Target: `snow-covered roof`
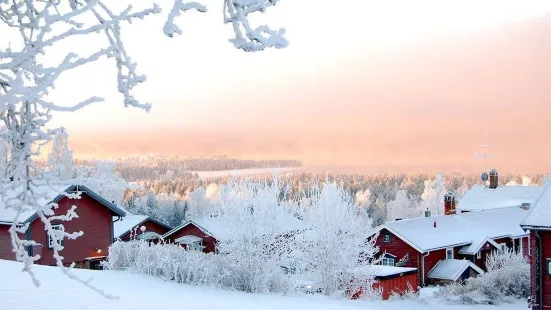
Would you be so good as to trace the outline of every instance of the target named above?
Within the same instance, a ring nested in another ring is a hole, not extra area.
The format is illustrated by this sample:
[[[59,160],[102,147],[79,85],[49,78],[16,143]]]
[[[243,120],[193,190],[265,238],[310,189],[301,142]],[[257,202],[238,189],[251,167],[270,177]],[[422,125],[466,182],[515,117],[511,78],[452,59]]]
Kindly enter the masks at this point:
[[[405,267],[400,267],[380,265],[369,265],[355,268],[349,271],[355,275],[367,275],[377,277],[385,277],[398,274],[409,272],[418,270],[417,268]]]
[[[547,181],[542,192],[542,193],[535,203],[533,204],[528,213],[521,223],[524,228],[546,229],[551,229],[551,181]]]
[[[110,202],[106,200],[85,186],[79,185],[80,186],[74,185],[67,187],[60,187],[42,186],[33,188],[34,192],[42,196],[37,202],[43,205],[46,205],[50,203],[56,203],[66,196],[61,193],[69,193],[79,191],[88,195],[109,209],[115,214],[119,216],[124,216],[125,212]],[[11,224],[16,215],[16,211],[12,208],[7,208],[3,199],[0,199],[0,224],[4,223]],[[18,221],[20,223],[28,222],[34,220],[36,217],[36,211],[29,209],[19,214]],[[14,197],[20,193],[20,191],[9,190],[6,194],[6,199]]]
[[[183,244],[192,244],[198,242],[200,242],[204,239],[193,235],[185,235],[185,236],[175,239],[175,242]]]
[[[166,228],[166,229],[170,229],[169,226],[154,219],[150,217],[143,215],[127,215],[119,220],[114,222],[114,237],[119,238],[126,234],[135,228],[138,227],[137,233],[141,235],[141,231],[139,230],[139,226],[147,221],[150,221],[155,223]]]
[[[491,188],[480,185],[474,185],[459,202],[457,206],[457,210],[462,211],[476,211],[510,207],[518,206],[519,207],[525,204],[533,204],[541,194],[543,190],[543,186],[499,186],[496,188]]]
[[[469,268],[471,268],[480,274],[484,274],[483,270],[468,260],[445,259],[438,262],[435,266],[428,274],[428,278],[434,279],[449,280],[454,281],[458,280],[461,275]]]
[[[447,215],[399,220],[401,221],[388,222],[378,227],[375,232],[386,229],[420,252],[424,252],[448,247],[468,245],[489,238],[496,239],[494,238],[505,237],[516,238],[528,235],[519,225],[528,211],[521,208],[512,207],[483,211],[463,213],[454,215]]]
[[[156,232],[151,231],[147,231],[143,233],[139,233],[136,237],[137,239],[142,240],[149,240],[158,239],[162,238],[162,235]]]
[[[474,255],[487,243],[488,243],[495,247],[496,249],[500,246],[494,241],[490,238],[486,237],[481,237],[473,240],[471,244],[463,246],[459,251],[458,253],[464,255]]]
[[[148,219],[148,217],[143,215],[128,215],[115,222],[114,223],[114,238],[118,238],[127,233],[144,222]],[[138,232],[140,232],[139,227],[138,228]]]

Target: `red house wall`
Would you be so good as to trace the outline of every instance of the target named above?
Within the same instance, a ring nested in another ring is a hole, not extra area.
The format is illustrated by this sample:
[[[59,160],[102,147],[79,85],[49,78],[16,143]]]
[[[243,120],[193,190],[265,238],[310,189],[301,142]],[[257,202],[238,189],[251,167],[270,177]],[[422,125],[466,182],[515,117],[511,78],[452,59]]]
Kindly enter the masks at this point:
[[[396,293],[401,294],[407,292],[411,288],[414,292],[418,292],[418,276],[419,275],[416,273],[401,276],[397,275],[396,277],[387,279],[382,279],[372,284],[373,289],[382,289],[382,296],[383,300],[388,300],[392,293]],[[352,299],[358,299],[362,298],[363,292],[363,288],[349,287],[347,290],[347,295]],[[353,288],[356,291],[352,291]]]
[[[543,300],[542,304],[544,309],[551,308],[551,276],[548,275],[551,271],[547,270],[546,261],[547,259],[551,259],[551,232],[545,231],[539,231],[538,233],[542,240],[542,266],[541,273],[543,277],[543,283],[542,287],[543,293]],[[534,232],[531,232],[530,236],[531,240],[531,282],[532,297],[537,295],[536,288],[537,284],[536,273],[536,251],[537,249],[536,244],[536,240]],[[540,308],[537,306],[532,308],[535,310]]]
[[[204,252],[209,253],[214,252],[216,248],[216,239],[210,236],[207,236],[203,231],[193,224],[189,224],[166,238],[165,241],[169,242],[174,243],[176,239],[187,235],[191,235],[199,237],[203,239]]]
[[[13,260],[15,260],[15,255],[12,250],[11,239],[9,232],[10,225],[0,225],[0,259]]]
[[[145,226],[146,228],[146,232],[154,232],[159,234],[162,235],[166,234],[169,230],[163,226],[149,220],[148,220],[143,223],[139,226]],[[129,241],[130,239],[131,231],[129,231],[129,232],[119,237],[122,241]],[[142,232],[138,229],[137,232],[139,234]]]
[[[59,222],[65,226],[65,231],[70,233],[81,231],[85,234],[74,240],[64,239],[64,248],[60,253],[64,258],[64,263],[69,264],[73,262],[84,262],[87,257],[102,256],[106,256],[108,247],[111,243],[111,236],[112,216],[110,210],[84,193],[83,192],[80,199],[70,199],[65,197],[58,203],[59,207],[56,211],[56,214],[65,214],[73,205],[77,205],[76,212],[79,217],[67,222]],[[40,219],[37,219],[30,224],[31,234],[31,239],[42,244],[41,251],[37,248],[33,249],[33,255],[38,254],[42,257],[36,263],[46,265],[55,265],[55,260],[52,256],[54,251],[48,247],[48,238],[44,225]],[[97,248],[102,249],[101,253],[96,252]],[[38,251],[42,253],[35,253]]]
[[[443,249],[439,250],[431,251],[429,255],[424,258],[424,274],[425,282],[427,285],[430,281],[427,277],[429,272],[433,269],[440,260],[446,259],[446,249]],[[454,257],[457,257],[458,253],[457,254],[458,249],[454,249]]]
[[[418,277],[417,272],[413,274],[407,275],[400,277],[392,278],[390,279],[380,280],[372,286],[376,289],[382,288],[382,296],[383,300],[387,300],[393,292],[400,293],[408,292],[406,291],[411,288],[416,292],[419,290],[417,285],[418,281]]]
[[[389,254],[396,256],[396,263],[403,257],[408,254],[410,258],[408,264],[401,266],[402,267],[412,267],[417,268],[420,273],[421,269],[419,257],[420,257],[420,253],[408,244],[385,229],[382,229],[376,241],[376,246],[378,246],[381,254],[385,252],[385,251]],[[391,234],[391,243],[384,243],[384,234]]]

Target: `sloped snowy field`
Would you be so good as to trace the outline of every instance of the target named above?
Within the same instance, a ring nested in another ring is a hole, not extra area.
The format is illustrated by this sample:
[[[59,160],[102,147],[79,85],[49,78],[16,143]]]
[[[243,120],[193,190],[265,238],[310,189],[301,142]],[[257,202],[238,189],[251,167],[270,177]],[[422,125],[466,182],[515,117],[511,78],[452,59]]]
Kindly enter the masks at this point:
[[[33,286],[28,276],[21,272],[21,264],[9,261],[0,260],[0,310],[56,310],[60,309],[73,310],[98,310],[183,309],[250,310],[343,310],[347,309],[400,310],[435,310],[440,309],[501,310],[526,309],[526,304],[520,301],[516,304],[493,306],[447,306],[433,302],[425,303],[417,301],[399,301],[377,302],[337,300],[321,296],[287,296],[252,294],[224,291],[216,289],[193,287],[164,281],[151,277],[116,271],[102,271],[76,270],[77,275],[85,278],[94,277],[93,283],[103,289],[118,296],[119,300],[109,300],[65,277],[60,271],[53,267],[35,266],[35,271],[43,284],[38,288]]]

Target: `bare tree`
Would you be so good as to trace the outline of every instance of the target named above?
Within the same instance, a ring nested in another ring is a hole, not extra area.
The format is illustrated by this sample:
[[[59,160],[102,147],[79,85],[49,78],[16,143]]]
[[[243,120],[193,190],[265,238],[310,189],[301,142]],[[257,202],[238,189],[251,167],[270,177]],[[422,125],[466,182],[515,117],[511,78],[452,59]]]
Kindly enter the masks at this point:
[[[78,180],[65,181],[54,179],[49,171],[38,167],[32,160],[41,153],[43,146],[49,142],[56,130],[47,127],[54,111],[64,111],[73,112],[91,104],[103,101],[100,97],[91,97],[79,102],[65,105],[49,100],[48,96],[58,80],[69,72],[91,64],[105,57],[115,60],[117,90],[122,94],[124,106],[149,110],[152,105],[138,101],[133,94],[133,89],[145,81],[145,76],[138,73],[136,65],[126,51],[121,35],[121,25],[162,11],[157,5],[141,10],[136,10],[130,5],[120,10],[112,9],[112,1],[88,0],[0,0],[0,32],[3,38],[0,47],[0,118],[5,126],[10,152],[0,182],[0,192],[5,210],[12,209],[15,213],[10,231],[16,259],[24,263],[24,270],[30,274],[35,285],[40,285],[30,266],[40,257],[29,255],[26,249],[37,244],[31,240],[22,240],[19,236],[25,232],[30,226],[19,221],[20,215],[25,212],[36,212],[54,243],[54,256],[60,269],[71,278],[76,278],[64,264],[60,251],[64,248],[60,241],[64,238],[77,238],[83,232],[66,232],[52,229],[51,220],[69,221],[77,216],[74,206],[66,215],[54,214],[55,204],[44,205],[43,186],[72,198],[79,198],[79,194],[63,193],[63,187]],[[224,22],[232,25],[236,36],[230,40],[235,47],[244,51],[259,51],[269,47],[280,48],[287,46],[287,42],[283,37],[284,29],[274,30],[264,25],[253,28],[248,21],[249,14],[261,12],[276,4],[279,0],[224,0]],[[72,52],[64,54],[58,63],[44,61],[61,42],[80,37],[87,37],[98,33],[105,37],[105,45],[91,46],[88,54],[82,56]],[[175,23],[175,19],[181,12],[193,9],[202,12],[207,9],[199,3],[175,0],[163,29],[164,33],[170,37],[182,32]],[[91,287],[88,281],[78,280]]]

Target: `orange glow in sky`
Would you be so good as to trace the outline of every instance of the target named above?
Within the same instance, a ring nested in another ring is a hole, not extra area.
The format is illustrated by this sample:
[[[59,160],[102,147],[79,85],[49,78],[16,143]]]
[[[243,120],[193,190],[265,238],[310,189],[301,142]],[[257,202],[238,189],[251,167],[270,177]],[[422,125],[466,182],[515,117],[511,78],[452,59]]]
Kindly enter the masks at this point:
[[[157,19],[140,23],[125,31],[128,49],[149,79],[136,95],[154,105],[151,113],[123,108],[109,64],[103,64],[66,79],[71,91],[52,95],[59,100],[73,101],[90,94],[105,96],[107,101],[74,114],[57,114],[53,121],[69,129],[71,145],[77,157],[101,158],[150,153],[202,156],[225,154],[241,158],[262,159],[288,158],[299,159],[309,166],[338,166],[371,167],[378,171],[479,171],[484,164],[474,159],[475,151],[481,152],[486,128],[496,157],[491,163],[503,171],[542,172],[551,167],[551,78],[551,1],[388,1],[344,0],[338,4],[327,0],[284,0],[260,22],[287,27],[289,49],[247,54],[236,50],[227,42],[232,30],[221,24],[218,7],[212,7],[209,15],[185,14],[181,22],[184,36],[171,39],[163,37]]]

